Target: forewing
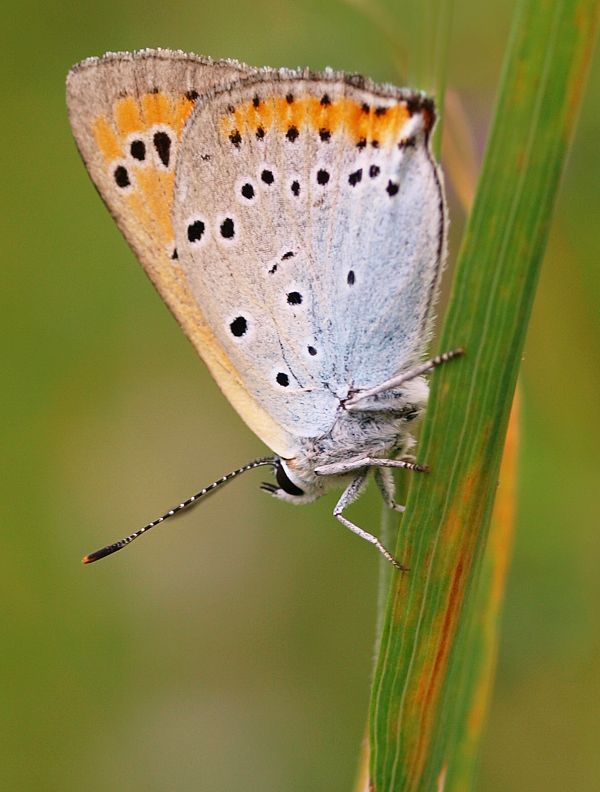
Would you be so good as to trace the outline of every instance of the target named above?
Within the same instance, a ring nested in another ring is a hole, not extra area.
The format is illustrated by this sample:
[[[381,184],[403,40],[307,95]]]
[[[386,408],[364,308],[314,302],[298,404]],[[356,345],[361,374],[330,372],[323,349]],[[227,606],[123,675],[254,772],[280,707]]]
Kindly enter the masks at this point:
[[[341,401],[350,390],[374,386],[415,363],[423,354],[444,251],[444,202],[440,178],[427,145],[434,119],[432,102],[421,95],[330,72],[314,74],[282,71],[255,75],[209,97],[197,106],[186,127],[177,175],[173,218],[179,258],[197,303],[249,392],[287,433],[304,437],[320,436],[330,430]]]
[[[79,150],[97,188],[120,228],[161,295],[204,360],[228,398],[257,433],[280,453],[289,452],[288,439],[246,391],[232,362],[216,341],[199,302],[192,293],[186,274],[182,268],[174,238],[172,215],[175,175],[181,153],[183,129],[195,106],[205,94],[250,73],[252,69],[232,61],[215,61],[183,53],[164,50],[146,50],[135,53],[110,53],[101,58],[91,58],[74,67],[67,78],[67,100],[70,120]]]

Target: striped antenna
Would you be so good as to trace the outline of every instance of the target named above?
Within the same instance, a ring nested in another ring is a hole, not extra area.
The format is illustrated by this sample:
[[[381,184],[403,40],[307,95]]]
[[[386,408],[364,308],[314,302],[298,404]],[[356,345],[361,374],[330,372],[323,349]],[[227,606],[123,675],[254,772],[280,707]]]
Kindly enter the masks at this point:
[[[277,462],[277,457],[269,457],[255,460],[227,474],[209,485],[171,509],[163,515],[126,537],[116,542],[85,556],[81,562],[85,564],[89,564],[114,553],[126,546],[150,529],[196,503],[200,498],[204,497],[241,474],[262,466],[274,466]]]

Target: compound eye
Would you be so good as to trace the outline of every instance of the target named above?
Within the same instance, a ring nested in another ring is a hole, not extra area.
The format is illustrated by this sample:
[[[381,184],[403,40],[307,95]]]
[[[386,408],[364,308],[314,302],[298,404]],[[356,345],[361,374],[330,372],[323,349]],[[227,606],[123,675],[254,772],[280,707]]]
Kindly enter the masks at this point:
[[[279,460],[276,464],[275,476],[278,484],[287,494],[295,496],[301,496],[306,494],[290,480],[283,467],[282,463]]]

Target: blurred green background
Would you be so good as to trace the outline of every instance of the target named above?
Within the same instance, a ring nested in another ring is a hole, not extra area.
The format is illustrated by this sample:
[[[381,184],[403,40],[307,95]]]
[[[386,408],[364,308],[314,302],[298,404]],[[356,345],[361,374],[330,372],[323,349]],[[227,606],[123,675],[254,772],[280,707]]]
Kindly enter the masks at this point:
[[[241,479],[202,507],[95,567],[81,567],[79,557],[143,524],[214,478],[263,452],[261,445],[229,407],[138,266],[91,185],[71,138],[64,103],[64,77],[73,62],[106,51],[159,45],[266,65],[330,65],[397,82],[396,54],[357,2],[260,0],[235,2],[49,2],[26,0],[5,13],[2,32],[3,204],[4,440],[0,580],[2,607],[0,788],[16,790],[235,790],[340,792],[352,788],[367,709],[375,623],[378,560],[372,548],[347,534],[329,515],[336,496],[298,510],[258,493],[259,472]],[[596,58],[556,214],[523,364],[520,497],[515,556],[508,587],[497,682],[483,752],[479,789],[492,792],[600,789],[600,538],[598,513],[600,432],[598,343],[600,332],[598,141],[600,137],[600,58]],[[514,4],[505,0],[456,0],[447,78],[463,100],[481,154]],[[371,494],[352,512],[364,527],[379,526],[379,500]],[[383,7],[400,31],[419,6],[407,0]],[[451,192],[452,247],[455,251],[464,217]]]

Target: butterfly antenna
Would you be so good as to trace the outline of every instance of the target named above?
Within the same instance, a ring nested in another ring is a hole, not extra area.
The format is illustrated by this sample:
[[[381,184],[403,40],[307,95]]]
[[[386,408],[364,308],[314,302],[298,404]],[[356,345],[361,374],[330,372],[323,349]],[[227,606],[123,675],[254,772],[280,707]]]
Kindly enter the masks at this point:
[[[123,538],[116,542],[83,557],[82,563],[89,564],[114,553],[126,546],[155,526],[162,523],[169,518],[189,507],[197,503],[200,498],[204,497],[241,474],[262,466],[275,466],[278,458],[268,457],[255,460],[227,474],[220,478],[171,509],[161,516],[128,536]]]

